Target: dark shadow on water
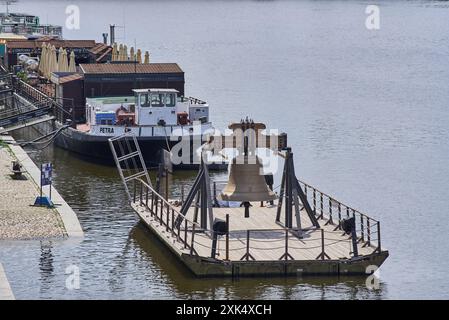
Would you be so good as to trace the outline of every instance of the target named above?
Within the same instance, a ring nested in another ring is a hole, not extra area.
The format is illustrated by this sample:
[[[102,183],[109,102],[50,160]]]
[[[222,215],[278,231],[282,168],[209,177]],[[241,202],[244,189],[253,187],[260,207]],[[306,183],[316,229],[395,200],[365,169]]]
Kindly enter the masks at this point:
[[[51,241],[40,241],[40,252],[39,263],[40,277],[41,277],[40,281],[42,285],[40,289],[42,294],[51,289],[52,281],[54,277],[54,259],[52,250],[53,250]]]

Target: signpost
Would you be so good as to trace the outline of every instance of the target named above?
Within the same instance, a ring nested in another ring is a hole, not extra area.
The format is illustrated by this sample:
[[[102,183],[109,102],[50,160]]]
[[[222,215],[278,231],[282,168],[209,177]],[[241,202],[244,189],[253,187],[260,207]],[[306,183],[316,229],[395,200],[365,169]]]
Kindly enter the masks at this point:
[[[45,163],[41,165],[41,197],[42,195],[42,187],[48,185],[49,185],[49,196],[51,201],[51,197],[52,177],[52,163]]]
[[[54,206],[53,205],[51,201],[52,177],[52,163],[44,163],[41,165],[40,186],[40,197],[36,198],[35,205],[45,206],[50,207]],[[49,187],[49,197],[43,196],[43,187],[48,185]]]

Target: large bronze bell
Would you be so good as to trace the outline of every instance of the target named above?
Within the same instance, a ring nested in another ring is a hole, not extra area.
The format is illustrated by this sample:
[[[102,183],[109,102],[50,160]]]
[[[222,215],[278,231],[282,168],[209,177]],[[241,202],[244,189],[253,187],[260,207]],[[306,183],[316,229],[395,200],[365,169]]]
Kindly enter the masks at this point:
[[[245,156],[247,155],[240,155],[235,158],[231,164],[229,179],[227,184],[218,197],[220,199],[226,201],[238,201],[244,203],[248,203],[254,201],[270,201],[277,198],[276,194],[267,186],[262,170],[262,164],[258,157],[253,155]]]

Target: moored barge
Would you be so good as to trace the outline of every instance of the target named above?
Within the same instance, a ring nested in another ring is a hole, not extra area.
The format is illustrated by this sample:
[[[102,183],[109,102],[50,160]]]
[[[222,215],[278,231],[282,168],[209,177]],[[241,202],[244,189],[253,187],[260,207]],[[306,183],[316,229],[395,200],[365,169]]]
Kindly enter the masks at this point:
[[[86,108],[85,123],[80,123],[61,132],[55,141],[58,146],[80,154],[100,163],[113,164],[113,159],[108,142],[108,138],[120,136],[127,132],[136,136],[141,148],[146,165],[154,166],[164,161],[164,154],[162,150],[173,151],[170,160],[174,168],[198,168],[199,158],[196,152],[205,141],[206,134],[214,131],[209,118],[209,106],[206,102],[199,99],[181,97],[176,89],[133,89],[134,96],[126,97],[87,98]]]

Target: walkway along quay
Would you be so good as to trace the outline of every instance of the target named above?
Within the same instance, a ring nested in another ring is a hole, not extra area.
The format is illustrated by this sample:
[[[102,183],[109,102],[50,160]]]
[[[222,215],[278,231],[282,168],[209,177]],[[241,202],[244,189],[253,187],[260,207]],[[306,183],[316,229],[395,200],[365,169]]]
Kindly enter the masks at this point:
[[[51,208],[36,206],[32,206],[36,198],[40,193],[39,189],[40,181],[40,169],[36,166],[23,148],[16,144],[15,140],[10,135],[0,135],[0,195],[1,199],[0,206],[0,239],[20,240],[49,238],[70,236],[68,237],[79,237],[83,236],[83,231],[75,213],[65,201],[56,189],[52,186],[51,198],[56,207]],[[22,171],[21,178],[14,178],[14,174],[12,171],[12,161],[17,161],[21,166]],[[49,196],[48,190],[44,187],[43,194]]]
[[[37,180],[37,185],[29,173],[25,171],[22,164],[22,173],[20,179],[16,178],[12,170],[12,162],[20,160],[23,164],[23,158],[19,159],[7,142],[13,143],[14,140],[9,136],[0,136],[0,142],[2,145],[0,148],[0,195],[1,199],[0,206],[0,239],[4,240],[7,239],[20,240],[46,238],[63,237],[66,233],[61,219],[55,210],[44,207],[37,207],[32,206],[37,196],[39,196],[39,180]],[[19,153],[19,157],[24,155]]]
[[[8,74],[3,73],[0,77],[0,141],[2,145],[0,152],[1,157],[0,176],[0,196],[2,200],[0,204],[0,239],[36,239],[68,236],[79,237],[83,236],[83,232],[76,215],[53,186],[51,197],[55,207],[50,209],[42,207],[31,206],[40,194],[39,188],[41,171],[33,162],[23,148],[8,134],[12,131],[27,127],[32,126],[42,133],[47,133],[53,120],[58,119],[64,122],[70,117],[54,100],[19,79]],[[31,143],[39,141],[41,145],[51,144],[58,131],[45,134]],[[16,161],[23,173],[23,179],[13,179],[12,166],[12,161]],[[48,191],[44,188],[43,195],[49,196]]]
[[[195,275],[204,277],[275,276],[326,275],[357,275],[366,274],[368,265],[380,266],[390,254],[381,246],[381,231],[380,222],[338,201],[308,184],[296,178],[293,163],[293,152],[287,147],[285,137],[279,136],[279,146],[267,146],[280,153],[285,160],[279,196],[275,195],[267,186],[263,175],[259,174],[260,161],[239,163],[235,161],[231,163],[229,179],[224,188],[220,188],[220,183],[210,181],[207,163],[203,161],[196,179],[187,196],[177,200],[162,196],[160,187],[153,187],[141,157],[140,149],[136,139],[130,133],[110,140],[111,149],[115,157],[118,170],[128,194],[130,204],[142,221]],[[233,128],[265,128],[264,124],[255,124],[251,121],[229,126]],[[247,150],[247,143],[244,139],[244,156],[247,161],[254,153]],[[166,187],[165,194],[169,193]]]

